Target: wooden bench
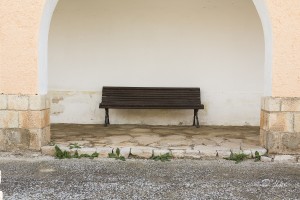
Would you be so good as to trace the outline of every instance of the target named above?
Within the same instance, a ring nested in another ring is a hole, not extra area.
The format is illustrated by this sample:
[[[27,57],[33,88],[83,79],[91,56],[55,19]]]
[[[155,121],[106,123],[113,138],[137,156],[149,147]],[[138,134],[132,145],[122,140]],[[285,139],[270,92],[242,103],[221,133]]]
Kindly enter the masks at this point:
[[[105,126],[110,125],[109,116],[109,108],[118,109],[194,109],[193,126],[199,127],[198,112],[199,109],[204,109],[204,105],[201,104],[200,92],[200,88],[186,88],[164,87],[110,87],[104,86],[102,92],[102,101],[99,106],[99,108],[105,108]]]

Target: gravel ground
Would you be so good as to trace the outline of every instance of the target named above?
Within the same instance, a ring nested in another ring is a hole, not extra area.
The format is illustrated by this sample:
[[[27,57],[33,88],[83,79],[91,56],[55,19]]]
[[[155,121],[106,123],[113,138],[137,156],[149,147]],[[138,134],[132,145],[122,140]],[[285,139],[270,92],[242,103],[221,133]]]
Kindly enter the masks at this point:
[[[30,157],[0,156],[0,169],[2,172],[2,182],[0,185],[0,190],[3,191],[5,200],[12,199],[73,199],[162,199],[273,199],[300,199],[300,164],[292,163],[283,164],[255,162],[252,160],[245,161],[239,164],[229,161],[221,159],[217,160],[173,160],[169,162],[164,162],[148,160],[141,160],[129,159],[124,162],[111,159],[94,159],[96,160],[85,159],[59,160],[44,156]]]

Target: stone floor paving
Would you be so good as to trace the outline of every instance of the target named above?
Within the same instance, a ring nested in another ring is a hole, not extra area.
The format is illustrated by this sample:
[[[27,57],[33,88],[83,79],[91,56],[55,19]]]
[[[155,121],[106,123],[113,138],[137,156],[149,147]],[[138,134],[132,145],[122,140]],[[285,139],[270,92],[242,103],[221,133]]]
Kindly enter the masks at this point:
[[[248,127],[244,126],[240,127],[228,126],[201,126],[199,129],[191,126],[159,126],[137,125],[111,125],[107,127],[100,125],[58,124],[51,124],[52,141],[62,148],[69,149],[69,145],[76,143],[82,147],[79,149],[82,153],[100,151],[100,156],[107,157],[107,154],[117,148],[121,148],[121,154],[125,156],[134,155],[143,158],[149,158],[152,154],[155,155],[163,154],[168,152],[172,153],[174,157],[183,158],[187,157],[194,158],[222,156],[222,157],[229,156],[231,151],[236,152],[243,152],[250,155],[257,151],[261,154],[265,154],[266,150],[259,146],[259,127]],[[53,146],[47,146],[42,148],[43,153],[48,154],[53,154]]]

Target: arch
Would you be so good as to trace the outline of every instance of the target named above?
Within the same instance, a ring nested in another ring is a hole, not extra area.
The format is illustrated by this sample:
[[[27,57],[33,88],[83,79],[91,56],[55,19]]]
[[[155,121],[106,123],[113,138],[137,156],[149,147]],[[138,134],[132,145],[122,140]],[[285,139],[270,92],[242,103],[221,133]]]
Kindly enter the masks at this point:
[[[272,31],[271,22],[265,2],[261,0],[253,0],[253,2],[259,15],[262,25],[264,33],[265,47],[265,55],[264,74],[264,96],[272,96]]]
[[[39,32],[38,55],[38,93],[43,95],[47,94],[48,82],[48,38],[50,26],[51,21],[53,13],[58,2],[58,0],[46,0],[44,5],[43,12],[41,20]]]

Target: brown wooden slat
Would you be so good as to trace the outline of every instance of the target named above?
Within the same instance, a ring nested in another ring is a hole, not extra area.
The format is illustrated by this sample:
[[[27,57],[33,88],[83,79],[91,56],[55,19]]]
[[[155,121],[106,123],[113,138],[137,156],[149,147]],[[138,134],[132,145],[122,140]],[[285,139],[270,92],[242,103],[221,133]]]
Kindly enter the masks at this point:
[[[99,107],[104,108],[141,108],[165,108],[170,109],[174,108],[178,109],[189,108],[193,108],[198,109],[203,107],[200,100],[200,88],[180,88],[158,87],[112,87],[104,86],[102,92],[102,102]]]

